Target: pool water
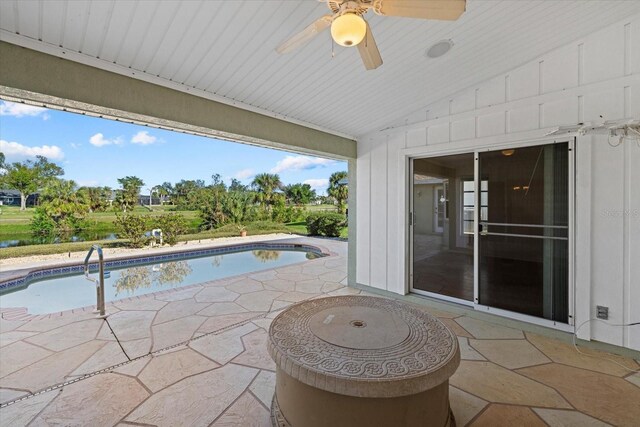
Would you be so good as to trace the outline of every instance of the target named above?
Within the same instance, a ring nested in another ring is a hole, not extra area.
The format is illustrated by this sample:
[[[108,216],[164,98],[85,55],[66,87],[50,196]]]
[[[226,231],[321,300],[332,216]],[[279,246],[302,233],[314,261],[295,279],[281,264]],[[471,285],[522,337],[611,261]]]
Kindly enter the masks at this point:
[[[290,250],[253,250],[150,264],[136,265],[115,269],[106,269],[105,280],[105,298],[106,302],[190,285],[242,274],[288,265],[319,257],[313,252]],[[96,305],[96,289],[94,283],[87,280],[83,274],[69,276],[49,278],[31,282],[27,287],[0,295],[0,307],[27,307],[29,314],[43,314]],[[90,277],[97,278],[97,273],[92,273]]]

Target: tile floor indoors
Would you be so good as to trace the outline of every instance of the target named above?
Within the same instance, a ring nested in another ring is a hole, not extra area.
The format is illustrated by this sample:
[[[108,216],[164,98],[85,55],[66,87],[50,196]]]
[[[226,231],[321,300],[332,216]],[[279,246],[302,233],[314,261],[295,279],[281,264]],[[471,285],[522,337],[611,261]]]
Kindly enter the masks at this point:
[[[297,239],[327,248],[336,255],[281,268],[201,284],[109,304],[109,324],[86,311],[39,317],[28,320],[7,320],[8,312],[0,321],[0,402],[7,403],[34,392],[48,390],[0,409],[0,424],[8,426],[73,425],[109,426],[113,425],[202,426],[270,426],[269,410],[275,382],[274,365],[266,350],[267,332],[271,320],[287,305],[309,298],[362,292],[346,286],[346,243],[328,240]],[[638,361],[591,350],[587,352],[616,360],[627,369],[603,359],[579,355],[570,344],[458,314],[422,307],[445,322],[459,339],[463,361],[450,382],[451,402],[458,426],[544,426],[638,426],[640,421],[640,374],[629,371],[640,369]]]

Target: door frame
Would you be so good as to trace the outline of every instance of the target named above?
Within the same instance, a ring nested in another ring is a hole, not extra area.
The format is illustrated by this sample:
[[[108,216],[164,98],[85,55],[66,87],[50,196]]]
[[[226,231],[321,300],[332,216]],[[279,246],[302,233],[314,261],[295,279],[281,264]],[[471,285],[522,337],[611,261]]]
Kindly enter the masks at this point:
[[[408,213],[405,217],[409,220],[405,225],[406,239],[407,272],[405,289],[409,292],[445,301],[472,307],[476,310],[538,325],[569,332],[574,331],[575,297],[575,152],[575,137],[566,137],[562,138],[548,138],[500,143],[473,150],[462,148],[430,150],[426,153],[403,153],[407,167],[409,180],[405,182]],[[479,152],[485,152],[553,144],[557,143],[568,143],[569,154],[568,169],[569,200],[568,217],[568,324],[484,305],[478,304],[479,286],[479,225],[477,219],[474,223],[474,296],[473,301],[468,301],[413,288],[413,245],[414,241],[413,212],[413,160],[460,154],[474,154],[475,208],[476,216],[479,212],[480,196],[479,184]]]
[[[444,198],[446,199],[447,196],[445,192],[445,186],[443,182],[443,185],[438,185],[434,186],[433,197],[434,208],[433,217],[433,227],[434,233],[444,233],[444,222],[446,219],[446,205],[443,204],[443,209],[445,210],[443,213],[443,227],[438,227],[439,217],[440,212],[439,205],[438,191],[441,190]]]

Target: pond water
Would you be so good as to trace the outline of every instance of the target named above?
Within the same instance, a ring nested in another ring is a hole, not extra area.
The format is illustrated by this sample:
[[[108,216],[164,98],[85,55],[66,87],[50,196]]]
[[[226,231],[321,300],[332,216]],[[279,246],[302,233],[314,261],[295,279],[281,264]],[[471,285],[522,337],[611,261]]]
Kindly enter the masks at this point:
[[[99,232],[88,230],[73,234],[58,236],[50,236],[44,237],[38,236],[34,236],[28,233],[8,234],[0,233],[0,248],[5,248],[9,247],[33,245],[74,242],[108,240],[118,239],[116,233],[112,232]]]
[[[116,231],[92,230],[84,230],[74,233],[65,234],[58,236],[34,236],[29,233],[16,233],[14,234],[2,233],[0,228],[0,248],[33,245],[63,243],[90,241],[113,240],[118,238]],[[186,233],[197,233],[198,229],[190,229]]]

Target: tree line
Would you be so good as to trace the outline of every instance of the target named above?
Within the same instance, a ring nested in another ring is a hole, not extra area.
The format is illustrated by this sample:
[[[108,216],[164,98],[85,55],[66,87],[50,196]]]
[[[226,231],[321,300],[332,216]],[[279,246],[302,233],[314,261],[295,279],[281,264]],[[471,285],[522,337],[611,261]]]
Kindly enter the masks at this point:
[[[238,223],[262,220],[269,220],[277,222],[291,222],[304,219],[303,206],[317,200],[336,204],[339,213],[344,213],[348,193],[347,186],[339,183],[347,177],[345,172],[336,172],[330,178],[326,197],[320,198],[309,184],[299,183],[284,185],[277,174],[264,173],[256,175],[248,186],[233,178],[228,186],[219,174],[213,174],[209,185],[203,180],[182,180],[174,184],[168,182],[152,187],[149,202],[155,197],[160,203],[173,205],[176,210],[199,210],[203,229],[213,229],[229,223]],[[133,221],[131,213],[139,203],[141,191],[146,184],[140,177],[128,176],[118,179],[119,188],[114,190],[109,187],[80,187],[72,180],[63,180],[64,169],[42,156],[22,162],[5,163],[4,155],[0,152],[0,187],[20,191],[22,211],[26,208],[26,199],[32,193],[39,192],[39,201],[32,220],[32,229],[39,235],[72,231],[83,228],[85,218],[88,213],[112,210],[116,212],[118,229],[126,228],[125,221]],[[137,224],[138,229],[144,224]]]

